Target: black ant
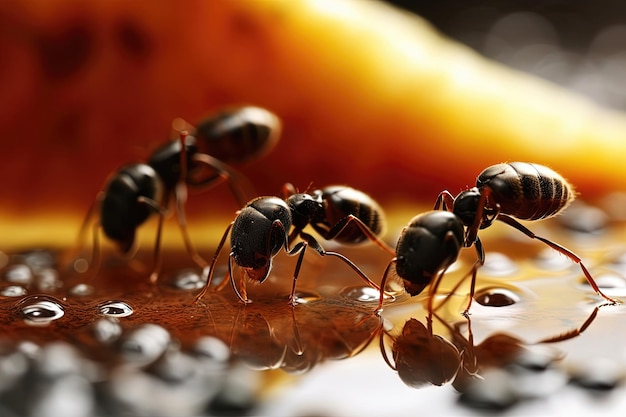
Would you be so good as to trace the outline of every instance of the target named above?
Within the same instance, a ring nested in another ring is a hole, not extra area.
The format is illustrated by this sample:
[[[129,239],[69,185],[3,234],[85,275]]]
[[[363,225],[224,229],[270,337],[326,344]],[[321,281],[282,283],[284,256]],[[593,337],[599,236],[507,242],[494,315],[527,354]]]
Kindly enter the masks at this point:
[[[232,287],[238,298],[244,303],[250,302],[245,289],[245,275],[253,281],[261,283],[269,276],[273,258],[282,248],[290,256],[299,255],[295,268],[289,303],[296,305],[295,294],[296,283],[306,249],[309,245],[322,256],[328,255],[337,257],[347,264],[370,286],[380,291],[380,287],[370,280],[355,264],[342,254],[325,250],[312,235],[304,232],[304,228],[310,225],[326,240],[332,240],[342,243],[359,243],[369,239],[388,252],[394,253],[378,236],[383,232],[385,221],[382,209],[373,199],[364,193],[346,186],[331,186],[308,193],[297,193],[289,183],[283,188],[284,194],[283,198],[267,196],[254,199],[238,212],[234,221],[230,223],[217,247],[210,266],[204,273],[208,274],[205,286],[196,298],[196,302],[204,296],[210,285],[218,257],[230,232],[231,251],[229,255],[228,270]],[[240,267],[241,292],[237,287],[233,273],[233,262]],[[303,239],[291,246],[297,238]]]
[[[180,137],[169,142],[154,151],[145,163],[137,163],[126,165],[114,173],[96,199],[98,205],[91,208],[81,228],[80,241],[84,240],[85,230],[96,209],[99,208],[99,226],[107,237],[116,244],[121,253],[129,254],[135,243],[136,229],[155,213],[160,216],[154,250],[155,264],[149,280],[156,283],[160,267],[160,250],[163,219],[171,200],[175,199],[179,225],[188,253],[199,266],[206,267],[207,263],[194,249],[188,234],[184,210],[187,186],[210,187],[226,180],[239,203],[245,200],[240,189],[240,183],[243,179],[226,162],[239,162],[258,156],[272,148],[277,142],[282,126],[277,116],[265,109],[251,106],[246,106],[229,110],[203,120],[197,127],[194,135],[189,135],[186,130],[179,129]],[[94,231],[94,252],[98,247],[97,231]],[[203,173],[203,169],[211,171]]]
[[[396,248],[396,256],[386,268],[381,284],[384,290],[391,264],[395,264],[397,273],[403,279],[405,288],[412,296],[419,294],[427,285],[431,285],[428,308],[432,312],[432,300],[445,271],[457,258],[461,248],[475,246],[477,259],[471,270],[472,278],[468,304],[463,314],[467,315],[473,299],[477,269],[485,263],[485,253],[477,231],[487,228],[496,220],[502,221],[530,237],[541,241],[579,264],[587,280],[595,292],[612,304],[620,303],[602,292],[579,257],[564,247],[535,234],[515,219],[536,220],[552,217],[565,209],[575,197],[572,186],[559,174],[544,166],[530,163],[514,162],[494,165],[487,168],[477,178],[476,187],[461,192],[455,198],[447,190],[440,193],[435,204],[435,210],[441,208],[447,211],[431,211],[414,217],[402,232]],[[382,291],[378,309],[382,309],[383,297]]]

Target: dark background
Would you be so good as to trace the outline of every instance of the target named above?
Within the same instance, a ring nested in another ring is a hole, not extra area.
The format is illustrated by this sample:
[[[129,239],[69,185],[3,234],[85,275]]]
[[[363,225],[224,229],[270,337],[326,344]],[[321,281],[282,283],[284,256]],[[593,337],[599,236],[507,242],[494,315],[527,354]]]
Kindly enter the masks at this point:
[[[583,1],[561,0],[526,1],[518,0],[505,1],[501,0],[464,1],[451,0],[387,0],[391,3],[420,15],[429,21],[441,32],[469,46],[484,55],[510,66],[545,78],[590,97],[599,103],[622,110],[626,110],[626,3],[622,0]]]

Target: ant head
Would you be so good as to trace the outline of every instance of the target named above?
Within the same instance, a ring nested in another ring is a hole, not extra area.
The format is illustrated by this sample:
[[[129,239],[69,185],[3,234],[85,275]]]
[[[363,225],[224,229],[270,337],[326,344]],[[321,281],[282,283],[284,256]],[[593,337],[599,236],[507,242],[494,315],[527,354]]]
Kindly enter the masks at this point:
[[[459,217],[465,226],[470,226],[474,221],[476,215],[481,194],[479,189],[475,187],[464,191],[455,198],[453,210],[454,214]]]
[[[286,201],[292,213],[293,225],[297,228],[302,229],[311,222],[311,220],[317,217],[319,212],[323,212],[323,206],[319,198],[313,195],[304,193],[299,193],[289,196]]]

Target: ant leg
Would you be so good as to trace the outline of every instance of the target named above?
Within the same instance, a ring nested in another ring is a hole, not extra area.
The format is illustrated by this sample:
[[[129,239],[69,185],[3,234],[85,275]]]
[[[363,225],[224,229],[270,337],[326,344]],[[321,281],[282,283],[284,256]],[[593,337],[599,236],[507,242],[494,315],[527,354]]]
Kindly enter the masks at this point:
[[[382,249],[394,256],[396,255],[395,249],[390,246],[376,235],[363,221],[354,215],[350,214],[342,219],[327,232],[322,236],[327,240],[332,240],[342,232],[350,223],[355,223],[366,237],[377,245]]]
[[[360,270],[355,264],[342,254],[335,252],[325,251],[320,244],[316,241],[314,237],[310,235],[305,233],[301,233],[301,237],[310,245],[322,256],[328,255],[330,256],[334,256],[340,259],[349,266],[360,276],[363,281],[376,290],[381,291],[381,288],[367,277],[367,275]]]
[[[464,246],[469,247],[475,242],[477,238],[478,232],[482,224],[484,219],[484,215],[485,205],[488,197],[491,192],[490,188],[483,188],[480,192],[480,197],[477,204],[477,207],[474,219],[471,225],[467,227]]]
[[[428,304],[429,315],[433,313],[444,305],[448,300],[458,289],[465,280],[469,274],[467,274],[460,280],[456,284],[447,294],[443,301],[433,308],[433,299],[437,292],[438,287],[449,266],[452,264],[455,259],[450,257],[445,260],[446,267],[439,273],[437,275],[436,279],[431,283]],[[445,242],[450,246],[447,253],[458,253],[460,249],[452,232],[447,232]],[[477,239],[478,245],[482,248],[481,242]],[[479,256],[480,258],[480,251]]]
[[[160,270],[162,265],[161,246],[162,227],[164,219],[164,217],[161,213],[159,216],[157,232],[155,243],[153,259],[154,259],[154,265],[153,270],[150,276],[150,280],[151,284],[156,284]]]
[[[582,261],[581,258],[566,248],[556,243],[542,237],[536,235],[530,230],[508,215],[500,214],[498,217],[499,220],[515,228],[525,234],[530,238],[539,240],[567,257],[571,260],[579,265],[592,289],[606,300],[612,305],[621,304],[621,301],[607,296],[602,292]]]
[[[289,298],[289,302],[292,306],[296,305],[295,299],[295,295],[296,283],[298,277],[305,252],[308,245],[308,241],[302,241],[295,245],[291,250],[287,251],[287,255],[291,256],[299,254],[299,255],[294,271],[292,286]]]
[[[71,263],[73,268],[75,269],[74,265],[82,250],[84,248],[87,234],[94,217],[105,195],[106,194],[102,191],[97,194],[93,203],[91,204],[87,213],[81,224],[75,245],[63,254],[63,264],[67,264]],[[92,232],[92,245],[93,245],[93,240],[96,240],[93,233],[97,233],[99,226],[99,222],[91,226]],[[95,246],[92,247],[92,252],[90,258],[87,262],[89,266],[92,263],[95,256]]]
[[[455,197],[448,191],[444,189],[438,196],[436,202],[434,206],[434,210],[439,210],[440,208],[445,211],[452,211],[453,209]]]
[[[536,343],[551,343],[558,342],[570,339],[578,336],[586,330],[591,324],[594,321],[601,306],[596,306],[590,315],[582,325],[577,329],[571,330],[567,332],[557,336],[541,340]]]
[[[224,289],[230,280],[231,279],[231,275],[230,272],[227,272],[226,275],[219,284],[215,286],[215,292],[218,292]]]
[[[387,332],[383,329],[381,329],[381,333],[379,339],[379,347],[382,355],[385,362],[392,370],[397,371],[397,368],[395,364],[393,364],[389,358],[389,355],[387,354],[387,350],[384,343],[384,337]]]
[[[210,266],[203,268],[203,276],[206,275],[207,276],[206,283],[202,290],[196,297],[194,303],[197,303],[205,294],[210,286],[211,280],[214,273],[215,266],[220,253],[224,245],[230,231],[234,223],[234,221],[229,224],[224,233],[217,247],[211,262]]]
[[[238,298],[245,304],[251,303],[252,301],[248,299],[247,294],[245,283],[245,271],[240,270],[239,274],[241,291],[240,291],[235,282],[234,274],[232,272],[232,261],[233,257],[232,252],[229,257],[228,267],[231,285],[233,290]]]
[[[389,263],[384,271],[380,286],[380,294],[379,303],[376,311],[380,313],[383,309],[384,295],[384,290],[387,280],[389,272],[391,268],[391,265],[396,263],[397,261],[397,257],[394,257]]]
[[[178,222],[187,252],[195,263],[202,268],[208,266],[208,263],[199,254],[192,243],[188,231],[185,210],[185,206],[187,198],[187,188],[185,183],[179,182],[176,186],[174,193],[175,194],[176,210]]]
[[[209,155],[205,154],[195,154],[193,160],[203,163],[218,172],[211,176],[197,180],[190,178],[187,179],[187,183],[194,186],[198,186],[210,188],[217,185],[222,182],[226,181],[239,206],[244,207],[252,195],[254,195],[253,188],[245,176],[228,165]]]
[[[466,308],[462,314],[467,318],[469,318],[469,310],[473,301],[475,292],[476,277],[478,268],[482,267],[485,262],[485,253],[483,248],[482,243],[477,236],[475,243],[474,243],[477,254],[477,258],[476,262],[472,265],[472,277],[470,286],[470,290],[468,303]]]
[[[434,310],[433,306],[433,300],[436,296],[439,285],[448,268],[447,266],[440,271],[437,274],[434,280],[431,281],[428,298],[427,310],[430,315],[437,309],[441,307],[448,299],[452,293],[452,292],[448,294],[442,302]]]
[[[153,260],[154,258],[154,263],[152,271],[150,275],[150,283],[155,284],[158,278],[160,271],[162,261],[161,256],[161,242],[162,228],[166,211],[160,204],[153,200],[143,196],[137,198],[137,202],[145,204],[154,210],[159,215],[159,219],[157,229],[155,241],[154,253]]]

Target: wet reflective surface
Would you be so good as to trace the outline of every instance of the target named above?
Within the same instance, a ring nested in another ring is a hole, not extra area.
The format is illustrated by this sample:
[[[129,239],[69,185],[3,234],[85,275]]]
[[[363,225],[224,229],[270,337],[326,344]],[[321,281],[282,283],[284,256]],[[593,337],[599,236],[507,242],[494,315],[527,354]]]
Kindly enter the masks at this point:
[[[443,280],[435,300],[435,313],[427,313],[428,290],[413,298],[398,290],[377,315],[378,294],[340,261],[307,252],[298,282],[295,307],[287,304],[295,258],[279,255],[269,279],[261,285],[247,285],[251,303],[243,306],[228,285],[218,292],[213,289],[198,303],[193,300],[203,284],[200,273],[184,251],[164,253],[164,268],[156,285],[148,283],[151,255],[148,249],[130,263],[108,252],[100,269],[77,273],[61,264],[59,250],[37,250],[4,254],[0,285],[0,414],[10,416],[183,415],[311,415],[376,415],[381,412],[410,416],[419,403],[422,410],[471,415],[481,410],[525,414],[542,409],[561,415],[574,404],[582,410],[607,412],[626,409],[624,392],[626,332],[621,331],[626,314],[625,305],[607,306],[589,287],[579,267],[560,254],[502,224],[481,235],[486,252],[486,265],[479,270],[476,291],[469,318],[460,315],[468,303],[469,280],[456,287],[476,259],[473,249],[464,250]],[[605,294],[616,297],[626,297],[626,228],[623,221],[609,218],[598,224],[596,211],[590,211],[595,227],[571,227],[568,219],[531,224],[535,232],[567,246],[580,255]],[[340,249],[377,283],[389,260],[389,255],[373,245]],[[216,281],[227,273],[222,263],[216,271]],[[398,288],[391,278],[389,288]]]

